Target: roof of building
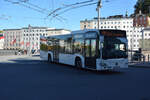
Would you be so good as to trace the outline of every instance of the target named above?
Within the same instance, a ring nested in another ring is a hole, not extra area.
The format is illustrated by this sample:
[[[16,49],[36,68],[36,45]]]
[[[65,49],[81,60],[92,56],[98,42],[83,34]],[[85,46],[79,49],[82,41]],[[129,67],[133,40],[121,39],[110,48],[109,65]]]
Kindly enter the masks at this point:
[[[35,29],[47,29],[49,27],[24,27],[21,29],[30,29],[28,28]]]
[[[62,30],[69,31],[72,32],[70,30],[66,29],[47,29],[47,31],[61,31]]]
[[[20,30],[22,29],[3,29],[3,31],[13,31]]]
[[[104,18],[105,17],[99,19],[102,20],[114,20],[127,19],[134,19],[131,17],[119,17],[115,16],[117,17],[111,16],[110,17]],[[82,20],[79,22],[91,22],[98,19],[96,18],[98,17],[94,17],[94,18],[90,20],[84,19],[86,20]]]

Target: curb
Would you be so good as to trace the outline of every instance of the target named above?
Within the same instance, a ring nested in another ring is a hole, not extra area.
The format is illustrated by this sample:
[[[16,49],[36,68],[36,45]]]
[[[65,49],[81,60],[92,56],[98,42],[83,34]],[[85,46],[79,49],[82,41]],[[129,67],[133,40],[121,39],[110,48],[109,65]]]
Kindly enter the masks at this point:
[[[141,68],[150,68],[150,66],[138,65],[128,65],[128,67]]]

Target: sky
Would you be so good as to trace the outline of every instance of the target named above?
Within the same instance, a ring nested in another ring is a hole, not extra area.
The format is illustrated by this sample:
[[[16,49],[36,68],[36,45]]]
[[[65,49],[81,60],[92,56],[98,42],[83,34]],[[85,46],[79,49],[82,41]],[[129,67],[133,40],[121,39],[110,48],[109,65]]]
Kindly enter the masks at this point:
[[[80,28],[80,21],[83,20],[87,19],[90,20],[95,17],[97,17],[97,13],[96,10],[97,4],[90,5],[76,8],[69,10],[68,11],[69,7],[81,6],[79,5],[70,6],[68,5],[80,3],[86,1],[91,1],[89,0],[0,0],[0,30],[5,29],[13,29],[25,27],[28,27],[29,23],[32,26],[47,27],[72,30],[79,30]],[[133,13],[134,11],[134,5],[136,4],[137,0],[102,0],[102,7],[100,10],[100,16],[102,17],[106,17],[116,15],[125,15],[127,10],[129,15]],[[84,3],[86,4],[90,3],[94,3],[98,1],[99,0],[93,0],[92,2]],[[65,8],[60,10],[55,10],[59,8]],[[55,11],[57,11],[55,13],[51,14],[51,13]],[[67,11],[63,13],[66,9],[67,10]],[[59,15],[55,17],[58,13]],[[49,16],[47,15],[52,14]]]

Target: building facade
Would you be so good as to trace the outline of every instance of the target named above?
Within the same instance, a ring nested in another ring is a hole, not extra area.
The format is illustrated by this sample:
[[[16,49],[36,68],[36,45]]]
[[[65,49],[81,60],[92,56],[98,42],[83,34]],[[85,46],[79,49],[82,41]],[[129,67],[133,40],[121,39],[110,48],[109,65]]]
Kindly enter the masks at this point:
[[[4,38],[5,36],[4,43],[4,49],[12,49],[25,50],[29,52],[31,52],[33,50],[38,51],[40,48],[40,36],[45,36],[56,35],[67,34],[71,32],[65,29],[57,29],[45,27],[34,27],[30,25],[28,27],[24,27],[20,29],[5,29],[3,30],[5,35]]]
[[[48,29],[46,30],[48,35],[49,36],[56,35],[60,35],[72,33],[71,32],[70,30],[62,29]]]
[[[22,30],[20,29],[5,29],[3,30],[4,32],[4,49],[19,49],[21,45],[20,43],[22,39]]]
[[[99,22],[100,29],[113,29],[126,30],[128,42],[128,49],[131,50],[138,50],[140,48],[139,41],[141,38],[142,40],[142,33],[143,27],[133,27],[133,18],[125,17],[111,17],[113,16],[106,18],[101,18],[100,20],[100,24]],[[95,29],[99,28],[96,26],[98,26],[98,22],[97,18],[95,18],[91,20],[86,20],[80,21],[80,28],[81,30],[86,29]]]
[[[42,35],[43,36],[47,36],[48,35],[46,30],[49,28],[45,27],[33,27],[29,25],[28,27],[25,27],[21,29],[22,31],[22,40],[21,44],[22,42],[21,49],[24,50],[30,51],[33,50],[39,50],[40,48],[40,36]]]
[[[4,49],[4,40],[3,31],[0,31],[0,49]]]
[[[140,44],[140,47],[144,49],[142,50],[150,50],[150,28],[146,28],[144,29],[143,30],[143,39],[141,39],[139,40]]]
[[[150,17],[148,15],[142,14],[140,11],[139,14],[136,15],[133,20],[133,26],[136,27],[150,27]]]

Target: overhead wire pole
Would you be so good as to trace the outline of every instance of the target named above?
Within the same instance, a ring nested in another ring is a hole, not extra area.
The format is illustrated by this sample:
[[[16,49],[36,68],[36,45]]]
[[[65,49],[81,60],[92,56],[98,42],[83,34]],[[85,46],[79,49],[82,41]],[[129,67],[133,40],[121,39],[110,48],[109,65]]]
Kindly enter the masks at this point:
[[[98,29],[100,29],[100,24],[99,26],[100,20],[100,8],[102,7],[101,0],[99,0],[97,6],[96,10],[98,14],[98,21],[97,19],[98,23]]]

